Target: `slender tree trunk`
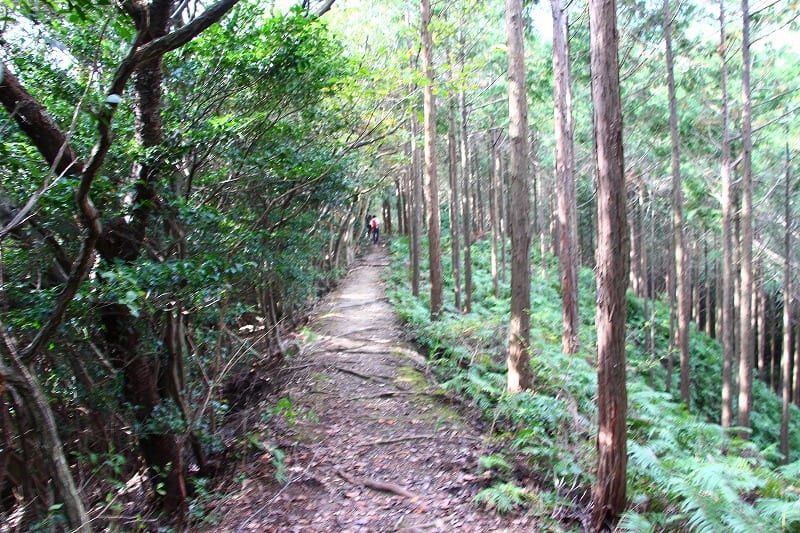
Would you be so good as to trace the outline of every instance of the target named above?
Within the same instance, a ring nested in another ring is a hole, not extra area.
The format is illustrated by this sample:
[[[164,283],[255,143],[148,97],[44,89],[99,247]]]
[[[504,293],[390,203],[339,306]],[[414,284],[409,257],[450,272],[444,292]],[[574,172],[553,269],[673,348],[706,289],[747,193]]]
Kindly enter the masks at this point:
[[[792,390],[793,402],[800,408],[800,315],[800,311],[797,305],[794,305],[793,311],[797,327],[795,328],[794,345],[794,360],[793,369],[794,375],[792,381]]]
[[[752,298],[753,292],[753,263],[752,254],[753,232],[752,195],[752,113],[750,79],[751,69],[750,44],[750,20],[748,0],[741,0],[742,18],[742,105],[743,109],[742,124],[742,203],[741,218],[742,230],[741,253],[740,340],[739,373],[738,415],[737,421],[741,438],[748,438],[750,431],[750,419],[752,396],[753,362]]]
[[[391,211],[391,204],[387,198],[382,201],[382,215],[384,226],[383,232],[385,235],[389,235],[393,233],[393,229]]]
[[[533,379],[528,350],[530,342],[530,241],[528,213],[530,209],[528,181],[528,118],[522,12],[522,0],[506,0],[506,20],[508,51],[509,131],[511,151],[511,163],[510,167],[512,204],[511,237],[512,260],[511,283],[511,311],[507,360],[507,388],[511,393],[531,389]]]
[[[557,177],[559,232],[559,258],[562,305],[562,352],[569,354],[577,353],[579,346],[578,286],[577,281],[577,222],[575,192],[571,97],[569,57],[567,45],[568,39],[568,26],[560,0],[551,0],[551,8],[553,19],[553,62],[555,85],[556,173]]]
[[[786,158],[784,196],[784,218],[785,224],[784,237],[783,292],[784,297],[783,316],[782,384],[782,411],[780,435],[780,451],[784,457],[784,464],[789,464],[789,416],[790,410],[792,377],[791,373],[792,355],[791,329],[792,329],[791,317],[793,304],[791,266],[791,206],[790,202],[791,192],[791,172],[788,142],[786,148]]]
[[[427,82],[423,90],[424,102],[424,137],[425,171],[429,194],[428,219],[428,238],[430,282],[430,314],[432,320],[438,320],[443,304],[443,288],[440,238],[441,230],[439,210],[437,164],[436,163],[436,104],[433,90],[435,81],[433,67],[433,52],[432,37],[430,32],[431,10],[430,0],[421,0],[421,28],[422,50],[422,66]]]
[[[508,227],[509,223],[509,213],[511,209],[510,204],[511,196],[509,193],[510,188],[507,175],[503,147],[501,146],[498,152],[498,166],[497,170],[498,178],[498,218],[500,225],[499,245],[500,255],[500,281],[505,284],[507,280],[507,260],[506,256],[507,240],[509,233]]]
[[[669,6],[669,0],[664,0],[664,35],[665,41],[671,140],[672,194],[673,233],[675,256],[675,283],[677,306],[677,328],[676,335],[677,345],[680,355],[680,391],[681,399],[689,408],[690,398],[689,320],[691,308],[688,255],[684,236],[683,219],[683,196],[681,180],[677,107],[675,88],[672,43],[672,17]]]
[[[756,324],[757,345],[756,354],[758,378],[765,383],[771,384],[771,372],[767,372],[769,371],[767,358],[768,356],[769,337],[767,331],[767,322],[768,316],[771,312],[767,292],[763,284],[762,264],[758,266],[756,276],[754,296],[754,320]]]
[[[499,200],[498,187],[497,188],[498,176],[499,158],[497,154],[500,135],[499,130],[491,130],[489,134],[490,149],[489,170],[489,206],[491,241],[491,265],[492,287],[493,294],[495,298],[499,297],[499,259],[498,244],[500,229],[500,224],[497,204]]]
[[[468,134],[468,119],[465,90],[462,85],[459,90],[460,132],[460,163],[463,186],[462,203],[463,242],[464,278],[464,303],[463,310],[466,314],[471,312],[472,296],[471,233],[472,215],[470,207],[469,183],[470,165]],[[459,29],[459,61],[462,72],[464,68],[464,51],[465,47],[463,29]]]
[[[458,172],[459,167],[457,138],[456,137],[456,98],[450,97],[448,108],[448,157],[450,188],[450,225],[452,274],[454,286],[454,304],[457,309],[461,310],[461,259],[460,254],[461,250],[460,223],[459,217],[460,209],[460,192]],[[450,80],[452,84],[452,66],[448,71]]]
[[[722,385],[721,425],[725,428],[731,427],[733,419],[733,389],[734,343],[734,279],[735,273],[733,255],[732,207],[731,148],[729,120],[727,82],[728,76],[726,52],[727,48],[727,40],[725,30],[725,0],[720,0],[720,75],[722,99],[722,145],[721,168],[722,194],[722,275],[721,336],[723,356]]]
[[[477,218],[474,225],[476,232],[481,240],[485,232],[487,223],[485,209],[485,203],[483,197],[483,191],[481,175],[481,168],[479,162],[479,141],[476,134],[473,138],[473,147],[472,154],[473,158],[474,180],[474,207],[473,212]],[[491,161],[491,155],[488,160]]]
[[[396,178],[395,182],[396,200],[395,207],[397,215],[397,235],[406,235],[405,214],[405,191],[402,185],[402,178]]]
[[[598,219],[597,262],[597,312],[598,390],[597,394],[598,420],[597,448],[598,464],[596,483],[592,491],[593,505],[592,518],[593,530],[599,530],[615,520],[626,507],[627,436],[626,431],[626,416],[627,408],[625,336],[626,304],[625,294],[628,277],[628,236],[626,214],[626,203],[616,15],[615,0],[590,0],[589,7],[591,38],[591,56],[593,119],[596,152]]]
[[[413,108],[410,113],[411,133],[411,151],[410,182],[413,196],[411,204],[411,211],[412,215],[410,227],[411,243],[410,249],[412,276],[412,294],[418,297],[420,293],[420,283],[421,273],[420,269],[421,247],[422,221],[423,184],[421,179],[419,149],[416,141],[417,135],[417,122]]]

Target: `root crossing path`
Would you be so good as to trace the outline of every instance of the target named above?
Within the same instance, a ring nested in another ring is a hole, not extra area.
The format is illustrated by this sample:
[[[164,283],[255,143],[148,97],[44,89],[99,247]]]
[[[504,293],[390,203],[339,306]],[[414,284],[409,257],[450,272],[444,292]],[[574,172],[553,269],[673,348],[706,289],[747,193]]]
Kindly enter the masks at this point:
[[[425,360],[403,341],[403,328],[387,300],[381,276],[388,264],[388,251],[382,246],[373,246],[332,293],[325,298],[310,321],[300,353],[286,364],[289,374],[272,396],[261,427],[252,430],[260,456],[242,463],[243,476],[217,513],[223,516],[215,531],[340,532],[537,531],[536,518],[530,515],[500,516],[472,505],[472,497],[491,482],[478,471],[478,458],[487,452],[482,433],[436,393],[437,387],[425,377]]]

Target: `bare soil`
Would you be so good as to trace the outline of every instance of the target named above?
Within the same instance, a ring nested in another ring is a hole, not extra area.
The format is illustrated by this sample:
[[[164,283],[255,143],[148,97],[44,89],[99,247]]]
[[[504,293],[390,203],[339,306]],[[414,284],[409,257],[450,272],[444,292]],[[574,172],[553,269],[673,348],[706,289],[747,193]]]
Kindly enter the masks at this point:
[[[388,253],[383,246],[372,246],[339,286],[320,303],[303,333],[300,352],[285,363],[279,385],[258,403],[262,411],[245,419],[251,428],[239,428],[247,438],[247,451],[236,460],[238,476],[232,477],[224,499],[208,506],[207,512],[221,521],[207,531],[354,532],[435,532],[539,531],[538,519],[530,514],[500,516],[477,507],[470,500],[491,481],[478,470],[478,457],[489,452],[478,421],[459,415],[460,407],[442,397],[425,371],[425,360],[406,341],[402,325],[387,300],[381,275],[388,265]]]

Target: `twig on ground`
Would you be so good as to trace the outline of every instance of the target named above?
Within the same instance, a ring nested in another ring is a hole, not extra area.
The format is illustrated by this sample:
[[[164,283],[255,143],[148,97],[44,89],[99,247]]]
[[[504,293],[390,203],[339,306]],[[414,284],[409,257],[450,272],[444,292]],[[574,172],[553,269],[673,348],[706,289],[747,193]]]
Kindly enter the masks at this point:
[[[392,444],[402,442],[413,440],[428,440],[435,439],[436,436],[432,434],[427,434],[425,435],[413,435],[382,440],[376,441],[374,442],[361,444],[361,446],[371,446]]]
[[[334,468],[335,472],[347,482],[357,486],[363,486],[375,490],[392,493],[401,496],[414,499],[416,496],[401,486],[394,483],[381,481],[368,478],[356,478],[349,475],[337,468]]]
[[[394,396],[399,395],[403,395],[420,394],[413,391],[401,391],[387,391],[376,394],[370,395],[360,396],[348,398],[347,401],[353,401],[375,399]]]
[[[362,374],[353,370],[333,365],[332,368],[341,372],[349,374],[360,378],[366,380],[371,381],[375,381],[379,383],[386,383],[391,381],[393,379],[389,376],[373,376]]]

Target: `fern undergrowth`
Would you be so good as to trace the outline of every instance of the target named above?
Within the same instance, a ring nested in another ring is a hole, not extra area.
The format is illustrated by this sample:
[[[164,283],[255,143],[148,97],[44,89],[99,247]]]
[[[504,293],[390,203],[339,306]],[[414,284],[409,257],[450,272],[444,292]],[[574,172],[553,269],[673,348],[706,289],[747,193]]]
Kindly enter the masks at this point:
[[[596,371],[594,364],[594,277],[589,269],[580,272],[581,353],[567,356],[560,351],[561,312],[556,262],[553,258],[534,259],[531,312],[531,363],[535,377],[533,391],[511,395],[505,392],[505,343],[509,318],[508,283],[500,283],[499,297],[493,296],[488,242],[480,241],[473,245],[473,311],[468,315],[456,311],[452,302],[453,279],[445,277],[446,313],[436,323],[429,320],[426,286],[420,298],[412,297],[405,262],[408,252],[406,239],[392,239],[393,258],[387,286],[390,299],[420,347],[429,353],[429,363],[444,391],[474,405],[492,429],[493,455],[483,461],[496,471],[495,484],[476,494],[475,503],[501,512],[535,512],[560,530],[579,530],[588,505],[595,463]],[[717,424],[720,399],[721,353],[716,341],[694,331],[691,338],[693,391],[691,412],[665,389],[664,361],[668,342],[669,311],[662,302],[655,302],[655,353],[646,353],[645,330],[651,326],[644,314],[642,300],[628,296],[628,511],[620,518],[620,531],[684,531],[713,532],[800,531],[800,410],[791,408],[791,464],[781,467],[777,446],[781,401],[762,383],[755,379],[751,439],[743,441]],[[515,481],[510,465],[523,462],[533,474]],[[449,257],[444,258],[444,272],[449,272]]]

